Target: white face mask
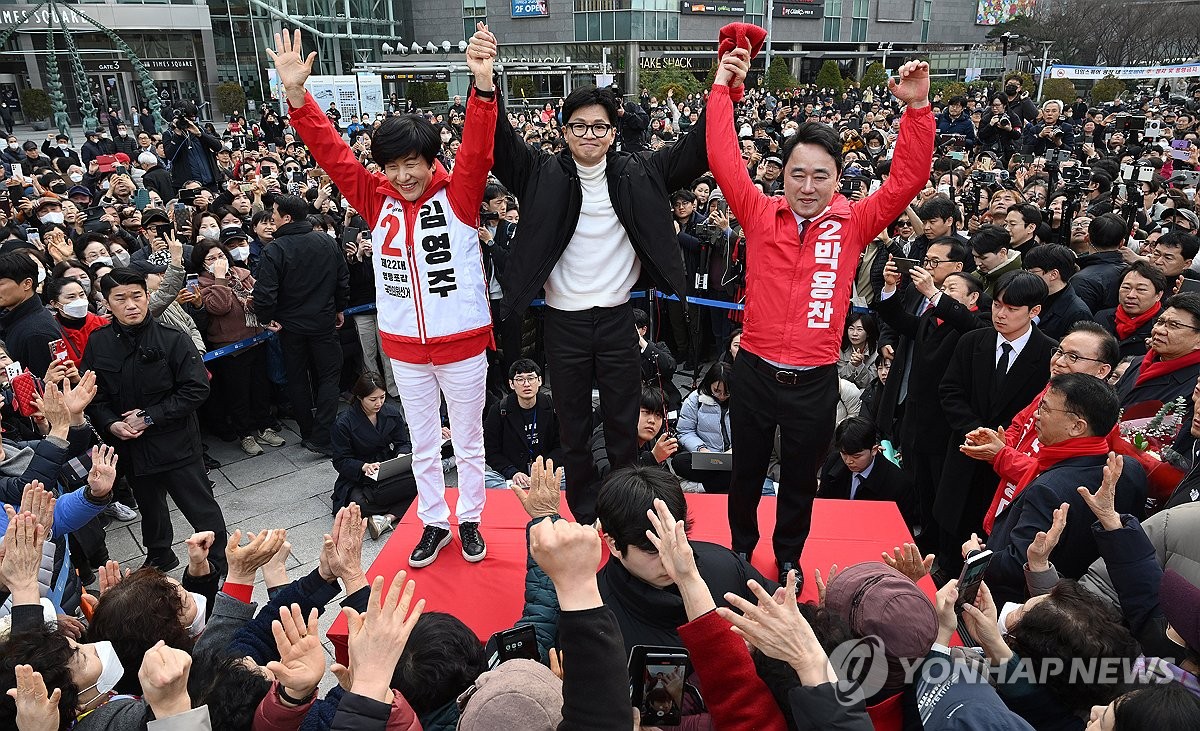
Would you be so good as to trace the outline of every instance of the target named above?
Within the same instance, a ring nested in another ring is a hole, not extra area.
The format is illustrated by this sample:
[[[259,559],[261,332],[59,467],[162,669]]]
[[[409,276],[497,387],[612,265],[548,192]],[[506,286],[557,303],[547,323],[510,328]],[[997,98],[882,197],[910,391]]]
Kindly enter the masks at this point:
[[[90,280],[85,277],[80,277],[79,280],[81,285],[85,292],[85,293],[90,294],[92,285]]]
[[[144,169],[135,167],[132,171],[132,177],[135,182],[141,180],[144,176],[146,172]]]
[[[120,252],[113,255],[114,260],[118,265],[123,267],[129,265],[131,258],[129,252]]]
[[[59,149],[65,151],[69,149],[69,145],[65,143],[61,143],[57,145]]]
[[[128,135],[128,131],[126,130],[118,130],[118,134],[122,137],[127,137]]]
[[[196,614],[189,628],[189,635],[194,638],[199,636],[203,631],[206,625],[206,617],[207,597],[203,595],[192,592],[190,592],[196,607]]]
[[[81,319],[85,317],[88,311],[88,303],[86,298],[81,298],[62,305],[62,311],[67,316],[76,319]]]
[[[227,150],[232,150],[233,146],[232,142],[223,142],[223,148]]]
[[[12,150],[16,150],[20,148],[20,147],[19,143],[8,143],[8,148]]]
[[[62,224],[64,221],[64,214],[60,211],[58,212],[50,212],[40,215],[39,219],[42,223],[49,224]]]
[[[82,182],[83,178],[84,177],[82,173],[70,173],[69,178],[72,182],[77,184]]]
[[[112,266],[113,261],[111,256],[99,256],[94,259],[92,263],[93,264],[99,263],[108,266]]]
[[[240,246],[232,248],[229,252],[233,259],[239,261],[246,261],[250,253],[250,249],[249,245]]]
[[[83,695],[88,690],[95,688],[99,695],[103,696],[113,691],[124,674],[124,668],[111,642],[104,640],[94,643],[101,666],[101,674],[95,684],[79,691],[79,695]]]
[[[110,134],[106,131],[101,133],[100,137],[104,139],[108,139],[110,138]]]
[[[212,227],[206,227],[199,229],[199,236],[210,241],[219,241],[220,229]]]
[[[111,185],[109,181],[105,180],[106,181],[101,182],[99,187],[103,191],[107,191],[110,189]]]
[[[40,266],[38,267],[37,284],[39,287],[43,284],[46,278],[46,273],[44,269]]]

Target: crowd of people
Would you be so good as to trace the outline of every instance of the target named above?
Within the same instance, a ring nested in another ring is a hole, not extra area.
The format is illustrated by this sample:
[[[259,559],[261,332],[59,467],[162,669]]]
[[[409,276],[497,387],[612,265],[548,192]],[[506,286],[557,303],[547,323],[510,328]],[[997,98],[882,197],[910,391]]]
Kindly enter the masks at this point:
[[[219,133],[185,102],[158,131],[148,115],[72,140],[52,133],[41,145],[9,134],[0,181],[0,381],[3,403],[0,683],[0,726],[21,729],[649,729],[1127,729],[1200,727],[1200,451],[1200,220],[1196,213],[1200,88],[1129,91],[1110,104],[1032,99],[1016,75],[986,94],[930,98],[927,65],[907,62],[886,87],[772,92],[744,83],[765,33],[740,23],[723,29],[714,85],[702,94],[628,94],[588,86],[537,111],[506,104],[492,79],[500,41],[481,23],[466,50],[472,89],[430,112],[397,101],[374,120],[320,108],[304,88],[315,59],[287,32],[268,50],[286,97]],[[486,641],[452,614],[424,610],[419,571],[367,583],[360,552],[413,509],[423,531],[407,562],[423,570],[450,544],[487,572],[485,501],[518,499],[530,517],[522,626],[537,638],[531,658],[507,659],[502,635]],[[337,470],[318,570],[291,581],[285,530],[227,533],[204,440],[233,440],[250,458],[287,444],[283,420],[294,420],[303,446]],[[812,574],[819,602],[797,604],[814,498],[893,502],[915,539],[869,562]],[[686,493],[727,493],[730,545],[692,540]],[[140,518],[145,564],[124,569],[107,558],[105,525]],[[349,664],[328,664],[316,618],[344,591]],[[762,497],[774,501],[773,572],[752,567]],[[180,581],[167,496],[193,528]],[[866,664],[844,660],[853,642],[876,643]],[[260,570],[270,598],[261,611],[251,597]],[[453,523],[445,489],[452,471],[459,491]]]

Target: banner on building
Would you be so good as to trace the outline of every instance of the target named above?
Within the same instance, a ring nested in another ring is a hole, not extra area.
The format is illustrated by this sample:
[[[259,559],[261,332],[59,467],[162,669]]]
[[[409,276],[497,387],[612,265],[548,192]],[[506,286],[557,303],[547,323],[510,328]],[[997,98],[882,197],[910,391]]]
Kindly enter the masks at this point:
[[[1119,79],[1162,78],[1174,78],[1200,76],[1200,64],[1186,64],[1182,65],[1135,67],[1111,67],[1056,65],[1051,66],[1048,71],[1049,78],[1074,79],[1101,79],[1107,77],[1115,77]]]
[[[548,0],[512,0],[511,7],[511,17],[515,18],[548,17]]]
[[[692,14],[725,15],[734,15],[741,16],[746,14],[746,0],[735,0],[719,2],[692,0],[680,0],[680,12]]]
[[[360,111],[363,117],[376,115],[384,112],[384,101],[382,79],[378,73],[361,72],[357,75],[359,94],[359,103]]]
[[[993,26],[1008,22],[1018,16],[1030,16],[1035,0],[978,0],[976,25]]]
[[[824,0],[775,0],[772,4],[774,17],[800,19],[821,19],[824,15]]]

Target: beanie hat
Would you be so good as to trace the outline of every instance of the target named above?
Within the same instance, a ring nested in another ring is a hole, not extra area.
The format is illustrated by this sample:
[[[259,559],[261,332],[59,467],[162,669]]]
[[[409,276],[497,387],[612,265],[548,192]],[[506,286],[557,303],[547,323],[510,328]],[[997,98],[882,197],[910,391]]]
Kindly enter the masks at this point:
[[[458,731],[492,731],[496,729],[521,729],[525,731],[555,731],[562,720],[562,681],[545,666],[535,661],[526,659],[514,659],[503,663],[496,668],[479,676],[469,694],[458,724]]]
[[[864,562],[850,567],[838,574],[828,585],[826,606],[832,612],[846,620],[852,633],[857,637],[876,635],[883,640],[885,653],[891,657],[917,659],[925,657],[936,638],[938,627],[938,620],[935,608],[926,594],[905,575],[881,562]]]

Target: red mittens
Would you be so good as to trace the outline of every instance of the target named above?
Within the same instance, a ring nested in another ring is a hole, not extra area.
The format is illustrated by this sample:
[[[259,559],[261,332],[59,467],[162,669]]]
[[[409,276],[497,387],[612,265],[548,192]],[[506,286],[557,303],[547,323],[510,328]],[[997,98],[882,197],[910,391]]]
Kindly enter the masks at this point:
[[[761,50],[766,38],[766,30],[750,23],[735,22],[726,25],[719,31],[718,64],[724,55],[738,46],[749,50],[752,59],[758,55]],[[740,102],[744,95],[744,85],[739,85],[730,89],[730,97],[733,102]]]

